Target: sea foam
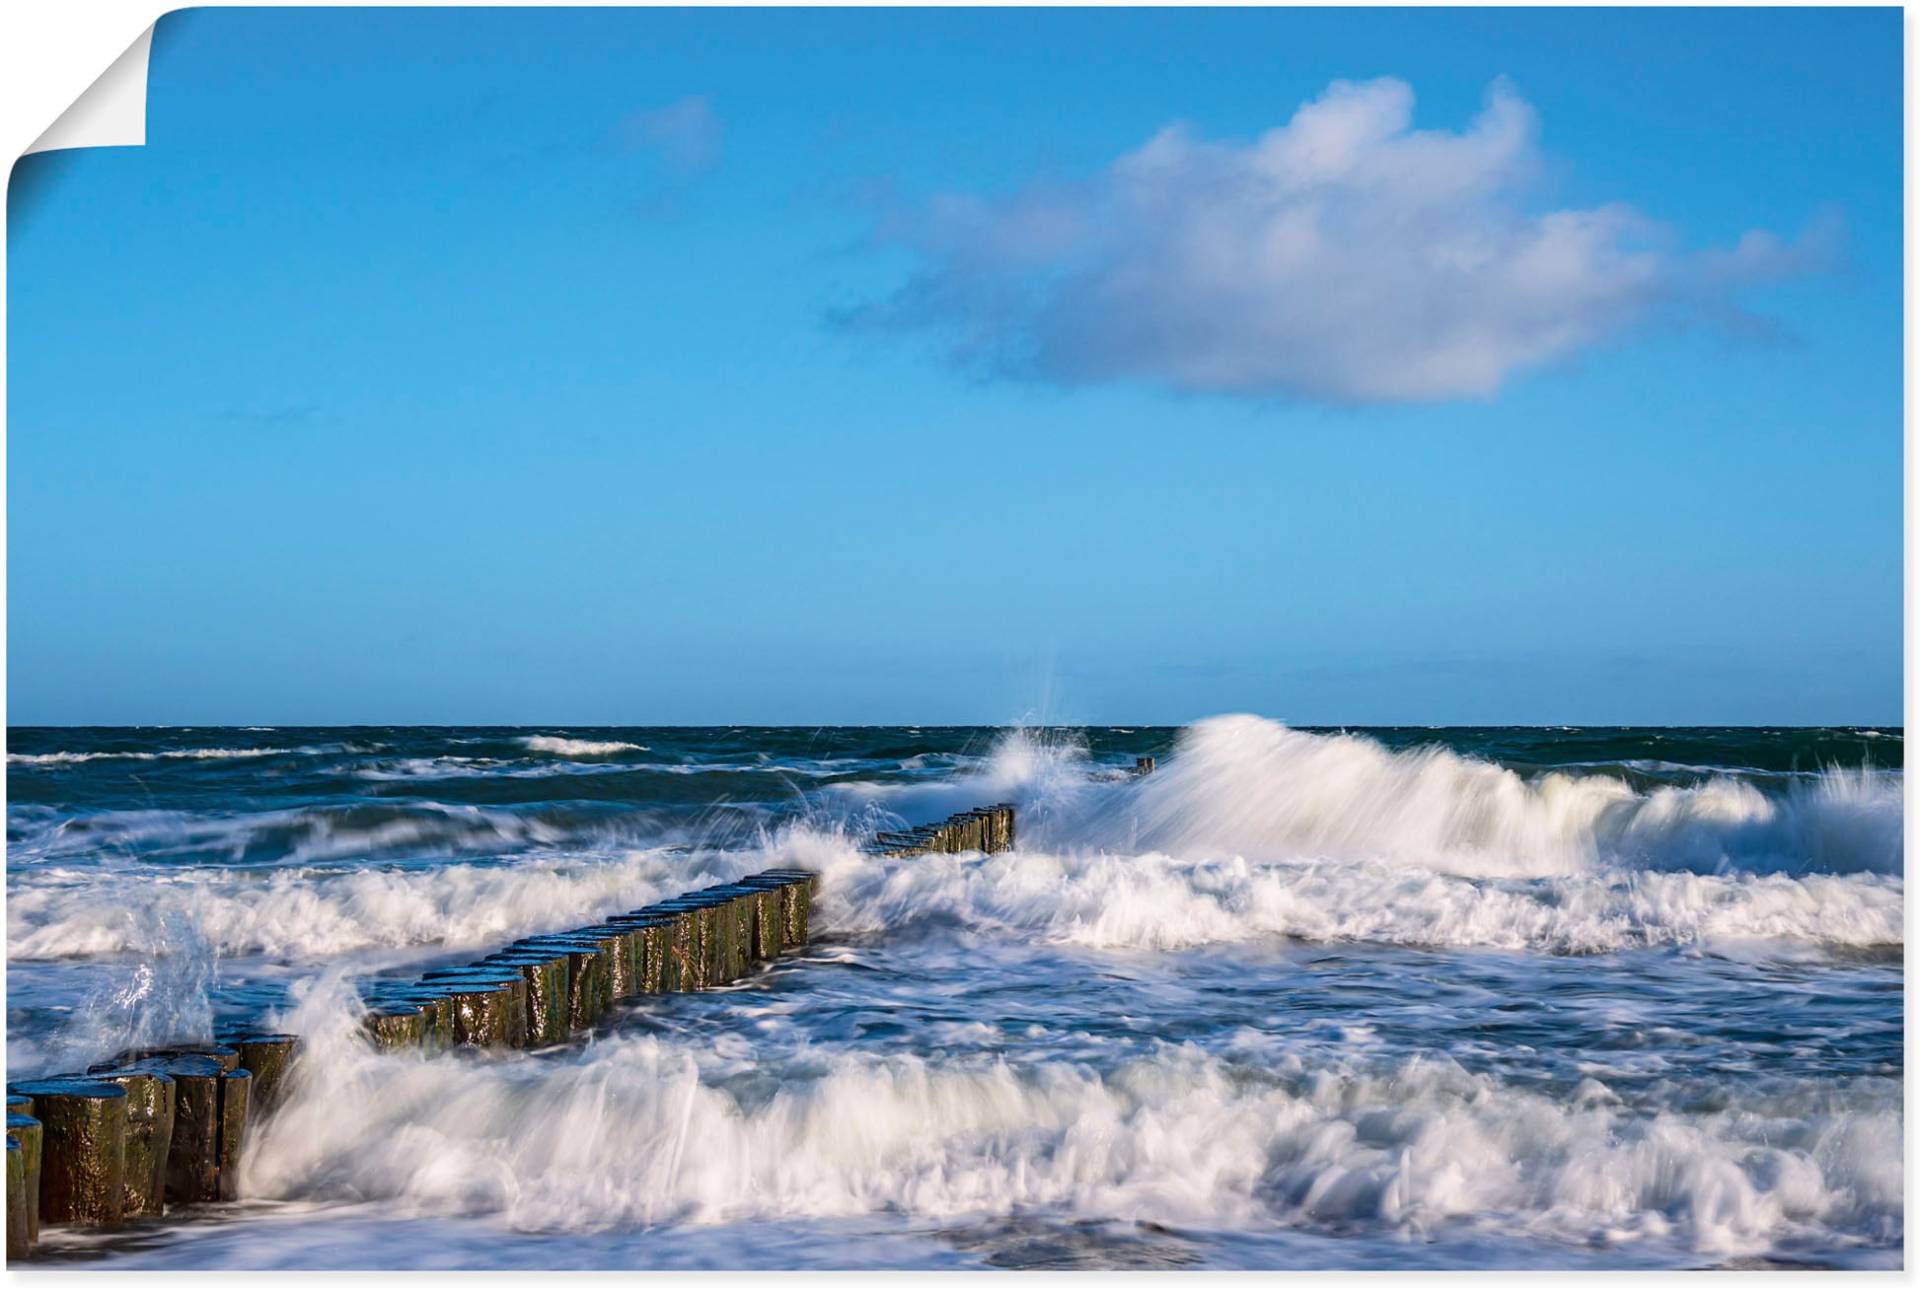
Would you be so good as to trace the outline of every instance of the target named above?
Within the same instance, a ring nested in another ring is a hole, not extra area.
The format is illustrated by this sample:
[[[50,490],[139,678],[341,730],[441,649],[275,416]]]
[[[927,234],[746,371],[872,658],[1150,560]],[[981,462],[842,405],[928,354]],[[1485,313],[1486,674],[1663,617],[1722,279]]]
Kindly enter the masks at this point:
[[[381,1200],[385,1215],[489,1215],[515,1229],[551,1231],[662,1223],[701,1224],[894,1212],[925,1219],[1033,1211],[1220,1230],[1282,1225],[1435,1240],[1455,1228],[1598,1247],[1651,1242],[1719,1256],[1764,1251],[1802,1236],[1898,1242],[1904,1219],[1898,1080],[1779,1085],[1727,1109],[1639,1110],[1594,1079],[1565,1099],[1509,1086],[1438,1057],[1409,1057],[1383,1069],[1247,1065],[1172,1042],[1105,1072],[1062,1059],[1020,1064],[989,1058],[940,1063],[909,1055],[824,1052],[787,1063],[772,1089],[730,1079],[758,1062],[749,1044],[722,1052],[647,1035],[598,1041],[575,1061],[479,1063],[373,1055],[355,1035],[349,1004],[321,988],[286,1022],[310,1037],[308,1064],[288,1105],[258,1132],[242,1180],[246,1194],[317,1201]]]

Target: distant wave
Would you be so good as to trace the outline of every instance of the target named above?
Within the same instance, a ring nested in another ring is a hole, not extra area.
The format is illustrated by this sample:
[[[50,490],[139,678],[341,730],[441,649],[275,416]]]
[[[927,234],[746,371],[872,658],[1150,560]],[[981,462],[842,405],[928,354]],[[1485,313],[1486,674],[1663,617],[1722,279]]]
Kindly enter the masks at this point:
[[[154,941],[154,925],[176,927],[221,955],[269,954],[312,961],[369,949],[440,945],[452,948],[490,946],[529,933],[573,926],[596,913],[631,909],[673,893],[748,872],[745,858],[736,854],[694,858],[678,853],[640,851],[621,858],[526,857],[509,864],[447,864],[426,868],[252,870],[207,868],[116,873],[104,883],[96,870],[39,870],[30,883],[14,882],[6,905],[8,954],[15,961],[169,952]]]
[[[296,1201],[379,1200],[383,1216],[495,1214],[516,1230],[577,1230],[619,1225],[855,1216],[890,1211],[930,1220],[1037,1210],[1220,1230],[1285,1225],[1330,1232],[1379,1231],[1427,1240],[1457,1222],[1479,1231],[1629,1247],[1644,1243],[1718,1254],[1759,1252],[1808,1232],[1897,1242],[1904,1221],[1899,1080],[1782,1083],[1722,1109],[1711,1103],[1648,1115],[1593,1078],[1563,1097],[1504,1084],[1440,1058],[1413,1057],[1386,1068],[1302,1066],[1284,1055],[1244,1062],[1175,1043],[1104,1073],[1070,1059],[1014,1064],[987,1058],[933,1063],[911,1055],[820,1053],[763,1096],[743,1098],[705,1077],[753,1056],[647,1036],[598,1039],[578,1060],[539,1065],[467,1063],[371,1054],[356,1034],[349,1006],[320,990],[287,1023],[311,1044],[290,1102],[261,1129],[244,1165],[244,1193]]]
[[[304,754],[319,751],[311,749],[256,748],[201,748],[197,749],[123,752],[117,751],[56,752],[41,754],[7,754],[7,763],[18,765],[56,765],[75,764],[103,760],[127,760],[146,761],[179,759],[186,760],[206,760]]]
[[[1715,773],[1690,786],[1638,791],[1620,776],[1556,771],[1533,777],[1437,746],[1394,751],[1367,736],[1313,734],[1253,716],[1224,716],[1189,726],[1156,773],[1141,779],[1099,783],[1080,748],[1020,731],[1007,736],[983,766],[939,785],[850,785],[841,790],[857,804],[917,821],[989,800],[1018,800],[1022,842],[1053,852],[1155,853],[1190,859],[1378,861],[1461,875],[1521,877],[1579,874],[1597,869],[1898,874],[1903,870],[1902,773],[1838,768],[1788,779],[1784,788],[1764,790],[1750,778]]]
[[[622,741],[596,741],[552,736],[538,735],[523,737],[518,741],[530,751],[568,757],[585,757],[608,756],[631,751],[640,752],[649,750],[645,746]]]
[[[1653,947],[1895,947],[1903,944],[1903,881],[1887,875],[1600,872],[1532,878],[1472,877],[1374,861],[1188,860],[1162,854],[1050,853],[1029,850],[982,858],[931,856],[900,862],[867,857],[834,838],[794,837],[790,851],[801,863],[824,869],[822,924],[841,930],[908,935],[915,926],[953,927],[1067,944],[1161,950],[1279,935],[1317,941],[1362,941],[1421,947],[1465,947],[1580,954]]]

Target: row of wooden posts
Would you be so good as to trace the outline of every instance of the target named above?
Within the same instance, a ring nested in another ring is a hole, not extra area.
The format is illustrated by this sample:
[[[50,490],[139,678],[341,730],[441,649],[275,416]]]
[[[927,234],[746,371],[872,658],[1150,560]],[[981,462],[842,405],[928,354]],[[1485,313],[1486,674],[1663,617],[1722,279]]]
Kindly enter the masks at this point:
[[[366,1027],[379,1047],[539,1048],[586,1034],[615,1002],[641,995],[705,989],[738,980],[757,964],[808,941],[816,874],[801,869],[776,869],[667,900],[572,931],[524,938],[469,965],[433,970],[416,981],[375,982],[362,989],[369,1006]]]
[[[1003,803],[958,813],[941,822],[903,831],[877,833],[871,850],[876,854],[895,858],[934,854],[993,853],[1010,850],[1015,844],[1015,807]]]
[[[223,1032],[213,1044],[131,1050],[80,1075],[10,1083],[7,1104],[7,1258],[25,1258],[37,1247],[42,1226],[104,1227],[165,1214],[170,1208],[236,1198],[238,1166],[249,1126],[283,1100],[301,1048],[298,1036],[242,1029]],[[802,869],[776,869],[680,896],[567,932],[524,938],[469,965],[431,970],[417,980],[376,980],[362,985],[365,1032],[379,1049],[540,1048],[586,1036],[615,1003],[637,996],[709,988],[738,980],[757,964],[808,942],[817,874]],[[873,850],[888,857],[1006,851],[1015,844],[1014,807],[998,803],[908,831],[878,833]]]
[[[129,1051],[80,1075],[10,1083],[7,1107],[7,1258],[30,1257],[44,1226],[105,1227],[166,1214],[170,1208],[236,1198],[238,1166],[249,1126],[283,1099],[301,1047],[297,1036],[237,1029],[209,1044]],[[677,897],[568,932],[525,938],[468,966],[430,971],[416,981],[375,981],[363,985],[365,1031],[377,1048],[532,1048],[583,1038],[616,1002],[644,994],[703,989],[736,981],[760,962],[808,942],[816,875],[804,869],[777,869]]]
[[[213,1044],[132,1050],[78,1075],[9,1083],[7,1101],[7,1258],[26,1257],[38,1242],[42,1225],[97,1227],[164,1214],[170,1207],[234,1198],[249,1120],[272,1109],[283,1095],[300,1043],[295,1035],[231,1030]]]

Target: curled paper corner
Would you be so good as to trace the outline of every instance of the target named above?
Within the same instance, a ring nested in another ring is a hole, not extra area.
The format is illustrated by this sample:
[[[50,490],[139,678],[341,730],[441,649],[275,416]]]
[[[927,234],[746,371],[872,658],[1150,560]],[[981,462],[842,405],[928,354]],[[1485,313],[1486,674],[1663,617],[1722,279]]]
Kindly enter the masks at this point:
[[[91,147],[142,146],[146,141],[146,115],[149,60],[154,27],[151,23],[122,54],[25,151],[23,155],[61,149]]]

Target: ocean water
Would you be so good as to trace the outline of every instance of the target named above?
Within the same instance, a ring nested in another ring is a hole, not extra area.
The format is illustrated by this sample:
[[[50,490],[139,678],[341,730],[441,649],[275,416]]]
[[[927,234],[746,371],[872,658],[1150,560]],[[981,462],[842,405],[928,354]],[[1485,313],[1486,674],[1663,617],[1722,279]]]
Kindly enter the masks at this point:
[[[128,1267],[1898,1267],[1903,1235],[1903,740],[1900,730],[1296,729],[1232,715],[1176,729],[14,729],[8,733],[8,1075],[74,1070],[135,1042],[207,1038],[225,1017],[270,1016],[310,1037],[303,1082],[249,1145],[241,1201],[179,1221],[49,1242],[54,1258]],[[733,988],[635,1001],[588,1044],[498,1057],[373,1055],[355,1038],[355,980],[420,970],[775,863],[820,870],[815,943]],[[880,860],[860,850],[868,833],[1003,799],[1018,804],[1019,847],[1002,855]],[[1137,753],[1160,757],[1152,776],[1126,775]]]

